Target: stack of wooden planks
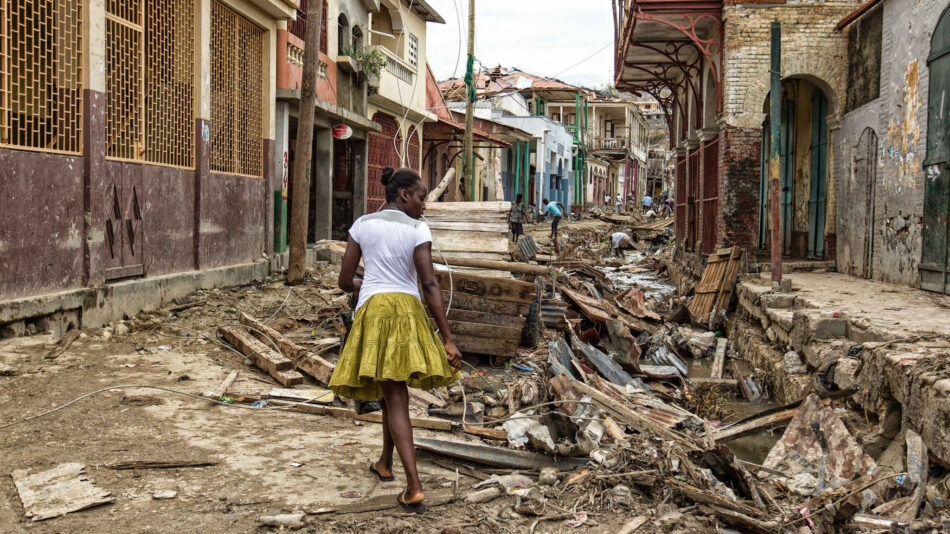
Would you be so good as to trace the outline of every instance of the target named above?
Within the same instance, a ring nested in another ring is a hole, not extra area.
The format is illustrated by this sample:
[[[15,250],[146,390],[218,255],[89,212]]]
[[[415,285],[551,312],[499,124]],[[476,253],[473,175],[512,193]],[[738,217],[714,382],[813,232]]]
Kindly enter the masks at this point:
[[[511,206],[510,202],[495,201],[491,202],[435,202],[427,204],[425,219],[433,233],[433,257],[443,255],[450,265],[453,258],[480,259],[503,261],[511,261],[509,228],[506,220]],[[511,273],[506,271],[469,268],[454,268],[463,273],[475,273],[485,276],[511,278]]]
[[[728,309],[738,275],[742,267],[743,251],[739,246],[720,250],[708,256],[707,263],[700,281],[695,290],[695,295],[688,308],[694,322],[708,326],[713,330],[718,322],[717,315],[720,314],[724,316]]]
[[[445,305],[449,305],[450,287],[453,287],[451,309],[448,315],[449,324],[457,345],[462,352],[468,354],[481,354],[502,357],[514,357],[518,348],[531,304],[537,299],[537,288],[535,284],[513,279],[506,279],[453,272],[450,285],[448,273],[436,272],[441,286]]]

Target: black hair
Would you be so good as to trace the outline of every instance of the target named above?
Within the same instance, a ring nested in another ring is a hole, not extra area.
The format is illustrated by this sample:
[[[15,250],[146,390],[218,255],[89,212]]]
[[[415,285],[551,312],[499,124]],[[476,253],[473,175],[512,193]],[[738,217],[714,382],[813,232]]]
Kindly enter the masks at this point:
[[[397,170],[388,167],[383,169],[382,173],[381,182],[385,186],[386,202],[393,202],[399,198],[399,194],[401,190],[411,190],[422,180],[421,176],[413,170],[406,168],[402,168]]]

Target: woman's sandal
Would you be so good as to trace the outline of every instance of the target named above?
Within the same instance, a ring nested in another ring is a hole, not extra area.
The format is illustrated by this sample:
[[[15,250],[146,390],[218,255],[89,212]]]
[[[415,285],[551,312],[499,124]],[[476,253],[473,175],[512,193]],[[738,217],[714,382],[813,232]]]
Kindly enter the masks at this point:
[[[380,481],[385,482],[390,482],[395,480],[395,476],[391,475],[385,478],[376,468],[374,463],[370,465],[369,470],[378,477]]]
[[[407,493],[404,491],[397,496],[397,501],[400,507],[406,512],[417,514],[423,514],[427,512],[427,507],[424,502],[422,502],[411,504],[404,501],[404,495]]]

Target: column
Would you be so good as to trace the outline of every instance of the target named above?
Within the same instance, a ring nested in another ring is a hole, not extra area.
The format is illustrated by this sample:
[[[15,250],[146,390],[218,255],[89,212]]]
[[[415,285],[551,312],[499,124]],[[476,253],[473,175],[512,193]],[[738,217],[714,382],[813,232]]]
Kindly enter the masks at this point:
[[[313,231],[311,235],[315,241],[332,238],[332,219],[333,183],[332,179],[333,157],[333,140],[332,131],[328,128],[316,128],[314,139],[313,159],[311,164],[313,168],[311,174],[313,182],[311,189],[311,212],[310,217]]]
[[[273,200],[274,233],[274,240],[273,253],[284,253],[287,249],[288,209],[287,203],[288,197],[289,153],[289,103],[280,100],[276,105],[276,123],[274,155],[274,177],[271,184]]]

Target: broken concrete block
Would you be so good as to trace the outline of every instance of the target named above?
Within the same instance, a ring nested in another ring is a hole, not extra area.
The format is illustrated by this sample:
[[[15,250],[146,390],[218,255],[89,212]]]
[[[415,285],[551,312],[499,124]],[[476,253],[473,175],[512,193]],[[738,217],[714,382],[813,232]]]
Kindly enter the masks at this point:
[[[839,389],[844,390],[849,390],[859,386],[858,378],[857,374],[860,367],[860,360],[849,358],[842,358],[837,361],[834,369],[834,373],[832,379]]]
[[[115,327],[115,335],[124,336],[130,334],[130,329],[125,323],[121,322]]]
[[[174,490],[162,490],[156,491],[153,495],[153,499],[160,500],[173,499],[177,496],[178,492]]]
[[[2,363],[0,363],[0,376],[13,376],[15,375],[20,371],[16,368]]]
[[[796,351],[789,351],[784,354],[783,359],[783,368],[790,374],[806,374],[808,370],[801,357]]]
[[[761,301],[764,306],[768,308],[779,308],[786,309],[793,308],[795,303],[796,295],[788,293],[766,293],[761,296]]]

